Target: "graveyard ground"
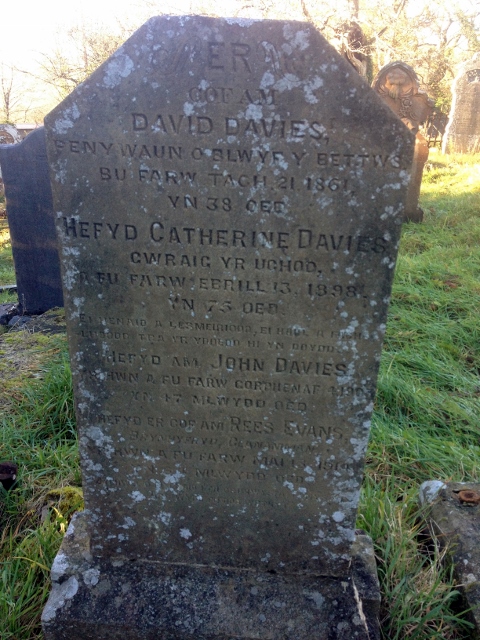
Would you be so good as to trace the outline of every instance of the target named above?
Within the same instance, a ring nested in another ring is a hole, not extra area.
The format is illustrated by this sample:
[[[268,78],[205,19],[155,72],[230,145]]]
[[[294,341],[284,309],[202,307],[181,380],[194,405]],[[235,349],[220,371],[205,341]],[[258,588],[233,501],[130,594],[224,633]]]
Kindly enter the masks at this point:
[[[441,554],[431,545],[425,544],[424,525],[417,503],[418,485],[428,479],[479,481],[480,426],[480,156],[443,156],[432,151],[424,175],[421,204],[425,211],[424,224],[404,226],[383,355],[358,526],[366,530],[374,540],[383,597],[381,616],[385,639],[449,640],[468,637],[469,626],[462,615],[455,578]],[[49,569],[72,512],[81,506],[81,487],[67,350],[64,333],[50,330],[62,324],[61,314],[49,315],[40,331],[29,327],[0,334],[0,461],[13,460],[19,465],[19,485],[8,493],[0,487],[0,635],[3,640],[35,640],[40,638],[39,617],[49,589]],[[14,283],[14,275],[7,227],[0,215],[0,285]],[[0,294],[0,303],[13,301],[9,294]]]

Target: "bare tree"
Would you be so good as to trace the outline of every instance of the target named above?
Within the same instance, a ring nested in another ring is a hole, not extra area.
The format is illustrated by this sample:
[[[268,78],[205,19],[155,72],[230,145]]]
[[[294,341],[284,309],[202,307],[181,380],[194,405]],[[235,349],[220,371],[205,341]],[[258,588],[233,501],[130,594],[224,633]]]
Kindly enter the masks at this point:
[[[344,0],[338,3],[333,13],[331,3],[324,0],[299,0],[303,17],[314,23],[325,36],[351,63],[362,75],[366,74],[369,81],[378,70],[388,63],[397,60],[404,61],[415,69],[424,87],[442,109],[448,110],[451,94],[450,86],[458,64],[471,56],[472,52],[480,49],[480,3],[476,0],[464,0],[460,5],[447,0],[438,0],[434,3],[415,0]]]
[[[116,50],[120,47],[134,29],[133,25],[129,27],[118,24],[118,30],[114,32],[108,32],[83,22],[71,27],[59,40],[51,52],[42,55],[40,63],[43,81],[54,87],[59,97],[63,98],[71,92],[76,86],[82,82]]]
[[[414,68],[429,93],[445,111],[451,98],[450,85],[458,64],[471,56],[472,51],[480,49],[480,0],[462,0],[461,4],[453,0],[438,0],[434,3],[415,0],[337,0],[333,7],[331,0],[236,0],[229,8],[233,15],[252,18],[301,19],[311,21],[366,79],[370,81],[381,67],[395,60],[402,60]],[[174,0],[137,0],[133,13],[135,22],[117,25],[115,29],[107,30],[84,23],[78,24],[67,31],[52,50],[42,57],[42,79],[54,88],[58,97],[63,98],[85,79],[150,15],[165,12],[165,1],[174,4]],[[210,0],[191,0],[190,12],[218,16],[219,6]]]
[[[11,124],[16,120],[21,119],[25,119],[30,107],[30,100],[25,100],[26,94],[22,87],[22,78],[16,69],[2,63],[0,66],[0,122]]]

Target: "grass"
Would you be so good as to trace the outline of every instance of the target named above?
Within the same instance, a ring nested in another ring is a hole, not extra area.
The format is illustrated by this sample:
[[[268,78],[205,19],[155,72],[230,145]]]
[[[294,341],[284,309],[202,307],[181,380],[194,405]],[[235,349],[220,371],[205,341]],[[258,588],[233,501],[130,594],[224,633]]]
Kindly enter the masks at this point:
[[[0,217],[0,285],[5,284],[15,284],[15,276],[11,243],[7,220]]]
[[[432,155],[424,175],[421,204],[426,214],[422,225],[409,224],[404,226],[381,365],[359,520],[359,525],[368,531],[374,540],[383,594],[382,611],[382,630],[385,638],[460,638],[468,636],[468,624],[454,612],[457,598],[453,577],[437,555],[428,559],[418,551],[418,531],[422,524],[417,505],[418,487],[425,480],[479,481],[480,472],[480,327],[478,320],[480,299],[480,157]]]
[[[18,379],[25,378],[16,392],[11,391],[8,404],[4,404],[0,448],[2,460],[13,460],[19,463],[21,480],[18,488],[0,496],[3,501],[0,517],[0,610],[0,637],[4,640],[32,640],[42,638],[39,626],[39,616],[49,592],[49,570],[66,528],[68,520],[74,510],[82,507],[81,493],[78,488],[81,483],[79,467],[70,371],[66,351],[65,337],[56,335],[49,338],[44,346],[43,364],[34,349],[32,359],[22,354],[18,362]],[[9,340],[14,338],[20,342],[31,339],[26,331],[7,333]],[[33,373],[34,378],[25,377]]]
[[[384,640],[454,640],[468,637],[470,628],[461,611],[454,577],[438,548],[424,553],[421,535],[424,525],[417,501],[419,483],[429,479],[479,481],[480,472],[480,329],[478,318],[480,299],[480,156],[445,156],[432,152],[424,176],[421,204],[426,214],[423,224],[404,227],[382,360],[358,524],[373,537],[382,589],[381,623]],[[0,394],[0,413],[3,409],[0,457],[20,462],[21,486],[3,497],[0,544],[0,637],[4,640],[35,640],[41,637],[38,619],[49,589],[48,571],[72,511],[81,504],[80,479],[68,362],[64,336],[43,336],[13,331],[0,338],[0,354],[7,365],[0,373],[5,383]],[[5,257],[0,253],[0,270]]]
[[[16,282],[13,262],[11,242],[6,218],[1,217],[2,211],[2,200],[5,197],[0,195],[0,285],[10,285]],[[16,299],[9,292],[0,292],[0,303],[16,302]]]

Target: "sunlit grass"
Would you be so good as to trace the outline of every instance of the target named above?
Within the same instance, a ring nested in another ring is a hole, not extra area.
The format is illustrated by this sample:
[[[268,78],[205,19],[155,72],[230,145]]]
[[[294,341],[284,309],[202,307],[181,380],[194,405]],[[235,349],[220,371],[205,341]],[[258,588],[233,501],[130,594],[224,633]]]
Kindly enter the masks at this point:
[[[7,221],[0,218],[0,285],[15,284],[15,276],[10,236]],[[1,303],[4,300],[0,300]]]
[[[82,506],[81,492],[76,488],[81,482],[79,466],[70,372],[67,358],[65,337],[54,336],[44,345],[45,353],[43,364],[39,365],[35,356],[34,379],[25,378],[22,385],[10,394],[10,401],[0,414],[0,459],[16,461],[19,466],[19,486],[7,493],[0,486],[0,639],[5,640],[34,640],[42,638],[39,623],[39,617],[50,588],[49,571],[72,512]],[[17,363],[25,377],[31,369],[31,363],[26,355]],[[19,341],[24,336],[22,331],[15,334]]]
[[[457,612],[459,604],[451,571],[438,555],[427,557],[418,551],[418,530],[424,526],[417,502],[419,485],[426,480],[480,481],[480,322],[480,157],[457,156],[451,157],[431,153],[422,188],[421,205],[425,212],[424,223],[404,225],[381,364],[359,523],[374,538],[383,596],[382,609],[382,630],[385,639],[419,638],[444,639],[468,637],[468,625]]]

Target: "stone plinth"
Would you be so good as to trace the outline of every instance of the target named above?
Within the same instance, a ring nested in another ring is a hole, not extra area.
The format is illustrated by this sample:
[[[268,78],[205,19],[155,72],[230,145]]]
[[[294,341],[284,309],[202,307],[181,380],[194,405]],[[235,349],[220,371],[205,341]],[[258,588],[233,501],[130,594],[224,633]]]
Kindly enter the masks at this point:
[[[254,638],[294,640],[299,637],[327,640],[347,638],[362,640],[379,640],[378,615],[380,603],[380,595],[371,540],[366,535],[359,535],[352,548],[352,569],[341,578],[309,575],[278,575],[261,572],[217,567],[180,565],[137,561],[100,560],[91,558],[85,513],[76,515],[65,537],[52,569],[53,590],[42,617],[44,632],[49,640],[96,639],[151,640],[166,638],[225,639],[230,638],[247,639]]]

